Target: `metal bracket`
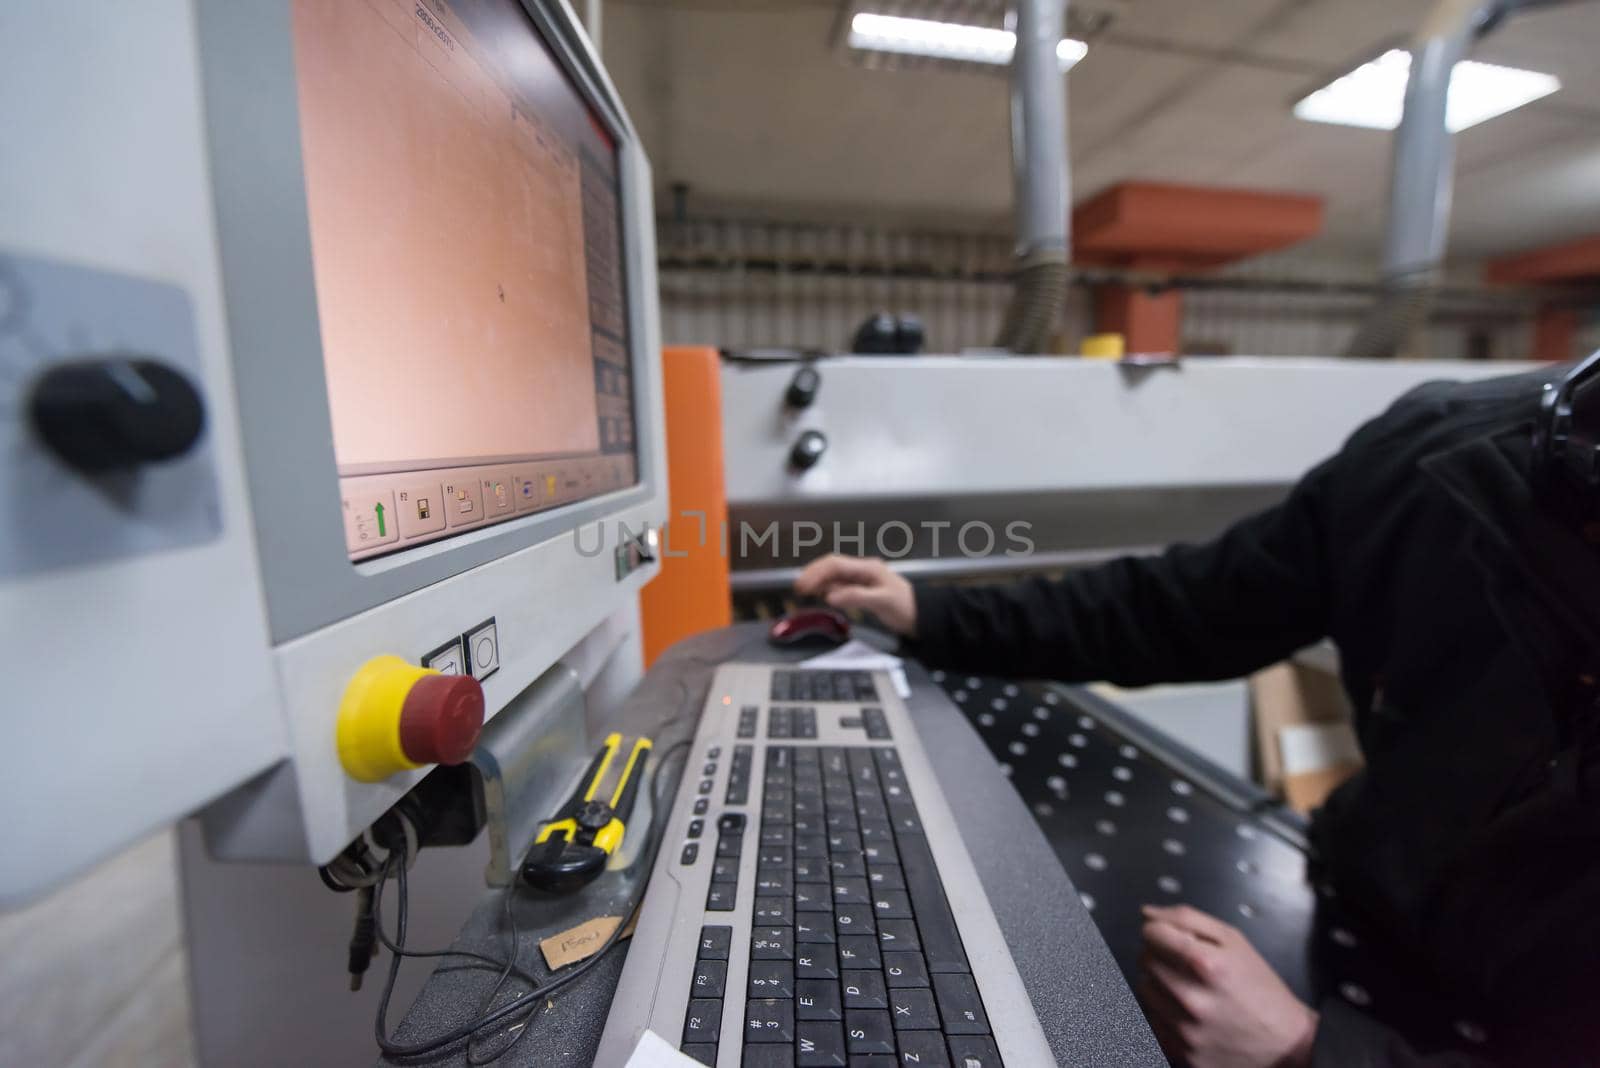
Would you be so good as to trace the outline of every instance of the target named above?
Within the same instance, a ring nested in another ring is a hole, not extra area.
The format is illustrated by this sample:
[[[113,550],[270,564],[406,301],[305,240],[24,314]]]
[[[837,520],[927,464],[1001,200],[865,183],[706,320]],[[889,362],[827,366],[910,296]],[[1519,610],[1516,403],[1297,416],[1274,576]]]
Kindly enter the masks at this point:
[[[489,887],[512,886],[523,857],[539,827],[573,791],[592,753],[585,723],[586,701],[577,673],[559,662],[503,708],[485,727],[471,759],[483,797],[491,856],[484,876]]]

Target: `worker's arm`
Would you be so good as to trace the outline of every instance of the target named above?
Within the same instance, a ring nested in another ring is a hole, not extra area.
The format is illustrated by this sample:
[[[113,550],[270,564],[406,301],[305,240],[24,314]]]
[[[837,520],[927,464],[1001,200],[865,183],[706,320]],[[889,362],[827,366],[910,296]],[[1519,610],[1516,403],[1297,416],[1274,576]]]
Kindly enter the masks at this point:
[[[1072,681],[1105,680],[1128,685],[1238,677],[1275,662],[1326,634],[1329,597],[1322,516],[1338,456],[1304,477],[1283,504],[1239,522],[1208,545],[1178,545],[1157,556],[1127,557],[1051,580],[1031,579],[1011,584],[980,587],[913,587],[880,561],[831,557],[808,566],[795,585],[799,593],[822,596],[837,607],[869,610],[891,629],[912,640],[917,656],[929,665],[978,673]]]

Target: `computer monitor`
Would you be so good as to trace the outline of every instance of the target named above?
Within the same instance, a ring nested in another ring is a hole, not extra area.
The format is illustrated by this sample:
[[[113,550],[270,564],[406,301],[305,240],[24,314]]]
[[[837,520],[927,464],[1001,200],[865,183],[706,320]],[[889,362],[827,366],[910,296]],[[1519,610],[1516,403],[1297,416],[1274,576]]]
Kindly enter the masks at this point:
[[[393,553],[635,485],[637,473],[616,141],[514,0],[457,0],[421,5],[409,0],[292,0],[294,51],[315,284],[346,547],[353,561]]]
[[[355,674],[375,656],[477,675],[490,719],[516,706],[540,676],[570,666],[586,684],[627,685],[618,664],[637,664],[637,592],[657,566],[618,543],[666,520],[651,170],[620,99],[568,4],[557,0],[196,0],[177,5],[25,5],[0,82],[9,98],[37,101],[21,121],[1,125],[0,327],[28,326],[26,375],[0,384],[17,397],[54,366],[110,353],[150,358],[187,376],[204,411],[204,432],[181,464],[106,475],[73,470],[19,419],[5,425],[0,480],[39,505],[0,536],[26,566],[0,567],[0,605],[15,706],[29,725],[14,741],[11,795],[51,799],[31,818],[4,828],[0,905],[26,900],[145,834],[199,811],[216,858],[325,863],[432,771],[427,764],[365,783],[343,768],[335,745],[340,704]]]

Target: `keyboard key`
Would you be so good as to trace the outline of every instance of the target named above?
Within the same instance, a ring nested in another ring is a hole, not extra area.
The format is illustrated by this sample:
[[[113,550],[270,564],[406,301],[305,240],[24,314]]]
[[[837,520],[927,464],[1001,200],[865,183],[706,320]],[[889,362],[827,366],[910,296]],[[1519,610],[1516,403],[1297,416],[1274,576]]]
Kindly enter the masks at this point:
[[[871,907],[867,905],[840,905],[835,908],[835,920],[837,929],[841,935],[852,934],[873,934],[876,927]]]
[[[792,1000],[767,999],[750,999],[745,1004],[745,1041],[749,1043],[792,1043],[794,1038],[794,1004]]]
[[[694,864],[697,860],[699,847],[697,842],[688,842],[683,847],[680,857],[680,864],[686,866]]]
[[[794,841],[792,830],[789,826],[766,824],[761,828],[760,844],[764,847],[776,847],[787,848],[793,845]]]
[[[682,1046],[681,1051],[687,1056],[706,1066],[715,1066],[717,1047],[710,1043],[689,1043]]]
[[[796,943],[825,944],[832,944],[836,942],[836,935],[831,915],[826,913],[813,913],[801,912],[796,915],[794,926]]]
[[[876,864],[894,864],[900,861],[899,855],[893,844],[887,841],[864,844],[863,855],[869,866]]]
[[[792,896],[793,892],[792,876],[790,871],[770,866],[758,866],[755,887],[758,895],[779,895],[787,898]]]
[[[867,882],[865,878],[836,878],[833,884],[833,888],[835,903],[840,906],[867,904],[870,900]]]
[[[785,1045],[769,1044],[753,1044],[744,1046],[740,1062],[741,1068],[793,1068],[795,1063],[791,1049]]]
[[[702,926],[698,955],[701,960],[729,960],[732,930],[731,926],[717,925]]]
[[[886,1053],[892,1055],[895,1051],[894,1035],[888,1012],[884,1010],[846,1010],[846,1034],[849,1053],[854,1054]]]
[[[829,849],[832,854],[859,854],[863,844],[860,835],[852,830],[840,830],[831,832],[828,836]]]
[[[914,809],[907,806],[895,805],[891,804],[890,809],[891,823],[897,833],[902,835],[923,833],[923,828],[919,818]]]
[[[731,911],[735,908],[736,888],[737,884],[730,882],[712,882],[708,891],[706,906],[706,911]]]
[[[881,890],[905,890],[905,883],[899,864],[870,864],[868,868],[868,879],[875,893]]]
[[[796,858],[807,857],[826,858],[829,854],[827,839],[821,835],[804,835],[795,837],[793,841]]]
[[[839,973],[838,958],[835,945],[806,944],[796,947],[794,963],[796,979],[837,980]]]
[[[709,803],[707,798],[702,797],[696,799],[693,804],[693,814],[696,816],[703,816],[707,813]]]
[[[796,1019],[802,1021],[840,1021],[842,1017],[841,993],[839,983],[833,980],[803,980],[796,980]]]
[[[795,858],[792,862],[795,883],[828,883],[830,879],[828,862],[824,859],[811,857]]]
[[[713,861],[712,876],[712,881],[729,882],[737,881],[739,873],[740,863],[738,858],[718,858]]]
[[[881,1009],[889,1007],[882,973],[877,970],[847,970],[842,970],[840,981],[845,1009]]]
[[[687,837],[691,839],[697,839],[702,836],[704,828],[704,819],[692,819],[687,830]]]
[[[758,850],[758,868],[769,868],[787,870],[793,870],[794,866],[791,853],[788,849],[780,847],[771,847]],[[806,881],[798,878],[797,881]]]
[[[865,860],[861,853],[834,854],[829,860],[829,868],[835,879],[842,878],[865,878],[867,871]]]
[[[696,963],[692,987],[692,995],[697,998],[714,998],[719,999],[724,996],[727,965],[726,960],[708,960],[702,959]]]
[[[899,1061],[895,1055],[870,1054],[868,1055],[855,1055],[850,1057],[849,1068],[899,1068]]]
[[[933,857],[925,837],[915,835],[905,837],[901,843],[901,863],[930,973],[968,971],[968,966],[956,925],[943,891]]]
[[[929,978],[921,952],[909,952],[897,951],[882,953],[882,964],[889,988],[925,987],[929,986]]]
[[[838,1022],[805,1022],[796,1024],[795,1065],[799,1068],[816,1068],[821,1065],[830,1068],[843,1068],[847,1063],[843,1029]]]
[[[757,927],[752,930],[751,941],[751,960],[793,960],[792,928],[784,927]]]
[[[878,941],[883,951],[922,949],[917,924],[909,920],[884,920],[878,926]]]
[[[903,1030],[898,1035],[900,1050],[899,1065],[917,1068],[949,1068],[951,1062],[946,1053],[945,1035],[936,1030]]]
[[[703,1042],[715,1043],[719,1038],[723,1002],[719,999],[691,999],[687,1009],[683,1041],[686,1043]]]
[[[832,911],[831,888],[827,884],[813,883],[800,883],[794,887],[794,908],[797,913],[818,912],[827,913]]]
[[[932,991],[926,988],[894,989],[889,994],[889,1007],[894,1025],[897,1030],[914,1030],[937,1029],[940,1022]]]
[[[792,998],[794,989],[794,967],[789,961],[753,960],[750,964],[748,982],[748,997],[753,998]]]
[[[873,894],[873,907],[878,920],[891,919],[909,919],[912,915],[909,898],[905,891],[882,891]]]
[[[701,795],[707,795],[711,792],[714,782],[710,779],[703,779],[698,783],[697,792]]]
[[[870,936],[841,936],[838,941],[839,957],[842,967],[849,969],[865,969],[881,967],[881,953],[877,941]]]
[[[993,1040],[987,1037],[963,1037],[948,1038],[948,1046],[953,1064],[959,1068],[1002,1068],[1002,1062],[997,1048]]]
[[[769,896],[757,896],[752,919],[755,924],[787,927],[792,926],[794,913],[790,897]]]
[[[945,1032],[952,1035],[973,1034],[987,1034],[989,1030],[988,1022],[973,977],[965,974],[933,974],[933,983],[940,1013],[943,1019]]]
[[[724,835],[718,838],[716,855],[720,858],[739,858],[742,854],[743,837],[738,835]]]

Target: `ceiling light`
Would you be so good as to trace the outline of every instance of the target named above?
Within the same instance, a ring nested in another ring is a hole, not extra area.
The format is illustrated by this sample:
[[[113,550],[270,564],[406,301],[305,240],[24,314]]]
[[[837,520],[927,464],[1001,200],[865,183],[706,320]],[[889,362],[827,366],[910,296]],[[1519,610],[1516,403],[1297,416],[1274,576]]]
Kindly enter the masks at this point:
[[[995,65],[1009,65],[1016,45],[1016,36],[1011,30],[964,24],[861,12],[853,16],[847,42],[851,48]],[[1088,46],[1080,40],[1064,38],[1056,50],[1063,71],[1068,70],[1084,57]]]
[[[1304,120],[1389,130],[1399,126],[1412,59],[1410,51],[1393,49],[1297,102],[1293,114]],[[1447,104],[1447,129],[1458,132],[1553,93],[1562,86],[1557,76],[1463,59],[1453,68]]]

